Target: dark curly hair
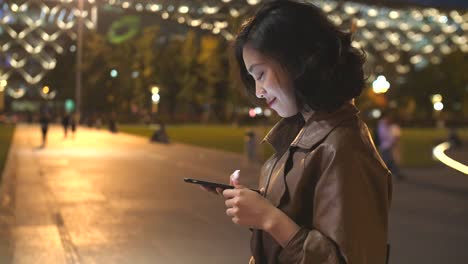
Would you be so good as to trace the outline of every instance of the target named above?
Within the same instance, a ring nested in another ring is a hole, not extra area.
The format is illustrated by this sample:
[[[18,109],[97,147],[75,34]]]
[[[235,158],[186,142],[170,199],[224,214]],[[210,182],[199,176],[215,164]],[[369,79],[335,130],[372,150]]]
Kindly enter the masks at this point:
[[[234,42],[235,55],[240,68],[241,78],[249,95],[255,98],[255,81],[246,69],[243,58],[243,49],[246,44],[285,68],[293,80],[296,96],[300,104],[308,104],[313,110],[333,111],[347,101],[360,95],[365,83],[363,68],[365,60],[365,53],[351,46],[351,34],[342,31],[330,21],[322,10],[311,4],[307,4],[289,0],[268,1],[249,19],[244,23]]]

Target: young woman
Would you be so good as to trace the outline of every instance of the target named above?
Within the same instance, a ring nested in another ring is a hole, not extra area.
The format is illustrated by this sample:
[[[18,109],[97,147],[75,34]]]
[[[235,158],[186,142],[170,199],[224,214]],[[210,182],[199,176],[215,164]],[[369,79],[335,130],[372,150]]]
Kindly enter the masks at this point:
[[[236,56],[240,67],[240,73],[248,93],[263,101],[283,119],[273,127],[264,140],[272,145],[276,152],[264,165],[260,179],[262,195],[243,187],[236,180],[232,181],[236,189],[223,191],[222,195],[226,198],[227,214],[235,223],[252,229],[251,249],[253,254],[250,263],[262,264],[285,263],[317,264],[326,263],[372,264],[385,263],[387,252],[388,213],[391,197],[391,175],[375,148],[367,127],[359,117],[352,100],[360,94],[364,85],[363,69],[364,57],[360,51],[352,47],[350,34],[341,31],[329,21],[324,13],[316,6],[290,1],[270,1],[261,7],[259,11],[244,24],[235,41]]]

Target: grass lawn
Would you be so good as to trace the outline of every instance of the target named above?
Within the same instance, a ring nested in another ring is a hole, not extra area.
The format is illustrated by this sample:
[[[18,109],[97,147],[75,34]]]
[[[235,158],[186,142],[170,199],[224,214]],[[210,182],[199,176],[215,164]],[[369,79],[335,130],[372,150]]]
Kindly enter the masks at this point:
[[[13,135],[14,127],[15,126],[11,125],[0,124],[0,182],[3,173],[3,169],[7,158],[9,146],[10,146],[11,140]]]
[[[205,147],[219,149],[239,153],[244,153],[244,136],[249,127],[234,127],[226,125],[183,125],[179,126],[167,126],[167,131],[172,141]],[[436,143],[446,139],[448,132],[442,129],[425,129],[427,128],[415,129],[402,129],[402,142],[401,142],[403,166],[428,166],[438,163],[432,159],[432,148]],[[147,126],[135,125],[120,125],[119,130],[123,132],[143,136],[149,138],[155,129]],[[272,148],[267,144],[263,144],[263,155],[264,159],[270,156],[273,152]],[[464,141],[468,141],[468,129],[459,130],[460,135]],[[268,131],[268,127],[260,127],[255,129],[261,134],[261,139]]]

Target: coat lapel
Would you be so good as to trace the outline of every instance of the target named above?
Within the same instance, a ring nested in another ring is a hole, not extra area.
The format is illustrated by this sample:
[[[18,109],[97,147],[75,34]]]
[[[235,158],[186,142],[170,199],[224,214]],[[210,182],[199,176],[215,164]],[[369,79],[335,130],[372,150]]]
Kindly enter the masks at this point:
[[[271,170],[265,170],[266,173],[270,172],[270,175],[266,175],[263,186],[267,187],[266,197],[270,200],[273,205],[279,207],[281,200],[285,193],[286,188],[285,169],[286,162],[294,152],[292,147],[298,147],[304,149],[310,149],[314,147],[325,138],[336,127],[344,121],[354,117],[359,112],[353,104],[349,103],[332,113],[315,112],[307,121],[305,126],[298,132],[296,125],[289,120],[283,119],[275,125],[265,138],[264,140],[272,145],[276,152],[281,155],[278,161]]]

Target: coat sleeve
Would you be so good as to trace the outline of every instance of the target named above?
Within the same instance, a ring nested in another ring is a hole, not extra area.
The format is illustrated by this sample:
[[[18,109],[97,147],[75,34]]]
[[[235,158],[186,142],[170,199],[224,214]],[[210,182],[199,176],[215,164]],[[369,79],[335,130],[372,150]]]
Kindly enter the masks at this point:
[[[316,176],[304,175],[304,177],[319,177],[313,191],[305,192],[298,194],[303,203],[313,203],[311,215],[307,218],[311,221],[305,224],[293,237],[282,251],[279,257],[279,264],[374,264],[385,263],[387,235],[388,207],[389,203],[388,186],[388,171],[370,155],[366,155],[366,150],[360,153],[359,149],[337,150],[332,146],[322,146],[321,155],[308,154],[316,162],[305,162],[304,174],[316,174]]]

